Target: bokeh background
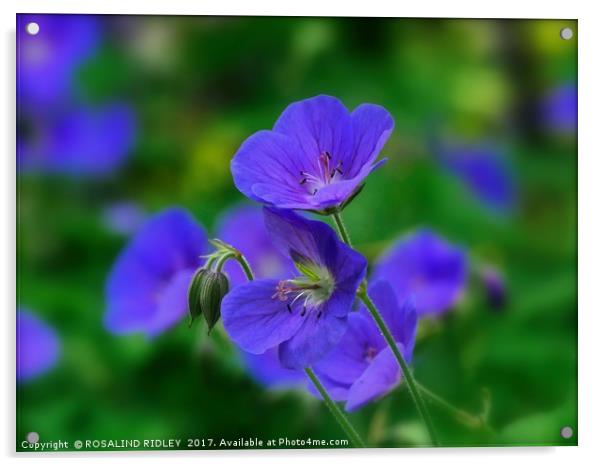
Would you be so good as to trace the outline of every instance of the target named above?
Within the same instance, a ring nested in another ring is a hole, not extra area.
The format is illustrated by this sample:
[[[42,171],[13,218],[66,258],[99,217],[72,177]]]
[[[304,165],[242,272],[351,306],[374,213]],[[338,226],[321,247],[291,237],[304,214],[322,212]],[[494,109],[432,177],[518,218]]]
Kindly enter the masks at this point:
[[[322,93],[339,97],[350,110],[362,102],[380,103],[392,113],[397,126],[383,152],[390,161],[370,176],[364,190],[343,213],[356,247],[372,261],[399,235],[425,225],[469,251],[472,275],[460,304],[440,318],[421,321],[414,361],[416,376],[423,384],[457,406],[476,414],[486,411],[493,433],[466,427],[443,410],[431,408],[443,444],[456,446],[577,444],[577,270],[577,221],[576,21],[533,20],[270,18],[18,15],[17,20],[17,164],[18,196],[17,307],[36,316],[52,330],[58,350],[42,374],[17,382],[17,450],[28,432],[38,432],[42,440],[278,437],[335,439],[344,437],[324,406],[302,389],[270,391],[252,378],[237,352],[219,330],[207,337],[205,327],[181,323],[157,337],[111,334],[102,323],[106,307],[105,283],[116,257],[147,216],[173,205],[186,207],[212,236],[220,215],[245,199],[233,186],[228,163],[242,141],[256,130],[269,128],[288,103]],[[423,445],[428,440],[406,390],[399,390],[351,415],[351,420],[371,444],[386,447]],[[41,26],[38,34],[30,37],[24,29],[33,19]],[[569,41],[560,38],[560,29],[571,26],[576,35]],[[454,163],[462,153],[476,154],[473,163]],[[575,436],[564,440],[559,433],[563,426],[572,426]]]

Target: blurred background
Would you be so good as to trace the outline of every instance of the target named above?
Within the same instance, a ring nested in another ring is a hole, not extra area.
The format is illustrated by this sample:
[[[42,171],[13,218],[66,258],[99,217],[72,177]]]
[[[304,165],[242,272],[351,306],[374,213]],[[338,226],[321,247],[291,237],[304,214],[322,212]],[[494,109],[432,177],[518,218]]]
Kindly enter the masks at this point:
[[[207,337],[204,326],[189,327],[184,320],[153,339],[141,334],[113,335],[102,322],[107,308],[105,284],[118,254],[149,216],[173,205],[188,209],[211,237],[216,236],[220,217],[232,207],[248,201],[234,188],[228,165],[241,142],[256,130],[270,128],[288,103],[319,94],[337,95],[350,110],[364,102],[381,104],[391,112],[397,125],[383,152],[390,161],[371,175],[363,191],[343,213],[356,248],[373,261],[397,236],[424,225],[469,251],[471,275],[461,301],[441,318],[421,320],[414,360],[416,378],[440,396],[474,414],[486,412],[494,433],[466,427],[443,410],[431,408],[443,445],[576,445],[577,321],[577,116],[577,22],[554,20],[364,19],[17,15],[17,172],[18,194],[17,309],[33,321],[37,336],[26,357],[36,368],[21,373],[17,382],[17,449],[29,431],[39,432],[41,440],[277,437],[338,439],[344,437],[324,406],[302,387],[277,390],[264,388],[219,329]],[[428,439],[405,389],[401,389],[349,416],[369,443],[385,447],[425,445]],[[562,40],[559,31],[568,26],[575,32],[571,40]],[[569,440],[559,434],[564,425],[576,431]],[[27,33],[31,21],[40,25],[37,34]]]

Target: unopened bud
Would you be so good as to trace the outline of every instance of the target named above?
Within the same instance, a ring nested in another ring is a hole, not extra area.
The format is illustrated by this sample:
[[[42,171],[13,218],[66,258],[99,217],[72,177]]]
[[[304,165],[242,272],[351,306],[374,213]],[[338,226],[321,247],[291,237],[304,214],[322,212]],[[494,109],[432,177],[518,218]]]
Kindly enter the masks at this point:
[[[199,269],[195,274],[190,284],[188,298],[190,316],[192,320],[198,317],[202,314],[207,322],[209,333],[219,320],[221,315],[220,309],[222,300],[229,290],[229,283],[226,275],[221,272],[208,269]]]

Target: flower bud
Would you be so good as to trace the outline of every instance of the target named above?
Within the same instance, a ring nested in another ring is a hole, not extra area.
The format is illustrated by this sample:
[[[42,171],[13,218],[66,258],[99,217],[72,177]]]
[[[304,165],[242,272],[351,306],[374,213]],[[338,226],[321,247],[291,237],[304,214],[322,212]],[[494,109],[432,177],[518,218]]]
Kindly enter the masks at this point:
[[[190,315],[193,320],[202,314],[207,322],[209,333],[219,320],[221,314],[220,309],[222,299],[229,290],[229,283],[226,275],[221,272],[203,268],[198,270],[195,274],[190,284],[188,298]]]
[[[484,286],[487,300],[491,308],[497,311],[504,309],[508,299],[506,285],[502,276],[497,269],[489,267],[482,271],[481,276]]]

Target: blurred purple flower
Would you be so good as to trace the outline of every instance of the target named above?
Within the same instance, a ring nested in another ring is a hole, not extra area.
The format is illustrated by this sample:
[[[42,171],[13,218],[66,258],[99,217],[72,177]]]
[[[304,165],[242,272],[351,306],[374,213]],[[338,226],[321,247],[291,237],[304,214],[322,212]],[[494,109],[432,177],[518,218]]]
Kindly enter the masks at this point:
[[[134,202],[125,201],[115,203],[110,205],[105,208],[102,214],[102,221],[109,231],[126,236],[133,234],[144,222],[146,214],[140,205]]]
[[[516,202],[516,186],[508,162],[498,150],[490,146],[482,145],[454,145],[440,148],[438,157],[444,167],[462,181],[475,198],[492,211],[502,214],[508,214],[514,209]]]
[[[17,92],[19,105],[30,106],[35,113],[43,111],[56,104],[64,102],[72,91],[75,72],[78,66],[95,51],[100,41],[100,28],[97,19],[92,15],[40,14],[17,14]],[[26,25],[32,22],[39,24],[39,32],[35,35],[27,34]]]
[[[26,382],[39,376],[53,368],[56,364],[60,355],[60,342],[54,330],[37,316],[25,309],[19,309],[17,313],[17,380],[20,382]]]
[[[359,311],[350,313],[348,317],[348,329],[341,341],[327,356],[316,364],[315,370],[331,396],[338,401],[346,401],[346,410],[351,411],[361,407],[373,400],[387,394],[401,382],[402,376],[399,366],[390,348],[365,307],[361,307]],[[390,329],[406,361],[411,362],[417,327],[417,315],[412,298],[405,299],[401,307],[390,285],[383,281],[377,281],[370,288],[370,295]],[[310,391],[318,396],[314,388],[310,386]]]
[[[257,278],[292,277],[295,271],[293,263],[288,257],[283,255],[273,244],[265,225],[264,218],[261,208],[254,206],[238,206],[225,213],[219,220],[218,233],[218,238],[232,245],[242,252],[250,264]],[[224,268],[228,275],[232,287],[244,283],[248,280],[236,262],[228,261]]]
[[[578,109],[578,97],[577,86],[573,83],[567,83],[553,89],[545,97],[541,107],[543,125],[550,131],[565,134],[575,134],[577,129]]]
[[[134,145],[136,132],[136,117],[131,107],[124,103],[114,103],[98,109],[94,109],[82,107],[74,108],[62,113],[32,121],[32,133],[29,138],[18,137],[18,169],[26,171],[38,171],[73,174],[78,175],[105,174],[119,167],[128,156]]]
[[[393,288],[400,302],[410,295],[414,296],[417,313],[420,317],[433,314],[441,314],[454,306],[464,291],[468,277],[468,264],[465,252],[460,248],[449,243],[429,230],[423,229],[400,239],[378,259],[373,275],[373,280],[383,280],[389,282]]]
[[[266,227],[272,236],[275,246],[283,253],[291,257],[300,273],[297,278],[281,280],[275,279],[259,279],[240,285],[227,294],[222,302],[222,315],[224,327],[230,336],[243,350],[256,354],[260,354],[278,345],[281,364],[288,368],[301,369],[313,364],[328,352],[338,342],[345,332],[348,313],[355,298],[355,293],[366,272],[366,260],[358,253],[339,241],[334,231],[325,223],[308,220],[290,211],[268,208],[264,208]]]
[[[339,208],[356,193],[369,173],[385,161],[375,161],[393,129],[394,122],[390,114],[382,107],[371,104],[361,104],[350,114],[343,104],[334,97],[322,95],[288,105],[271,130],[262,130],[249,137],[241,146],[231,163],[231,169],[236,187],[250,199],[280,208],[321,211]]]
[[[481,272],[481,277],[485,290],[488,303],[495,310],[500,310],[504,308],[507,302],[507,293],[505,281],[499,271],[493,267],[487,266]]]
[[[141,332],[153,337],[176,323],[186,315],[188,307],[187,300],[188,286],[194,272],[201,264],[199,257],[207,251],[206,237],[202,228],[187,211],[179,208],[169,208],[149,218],[121,253],[111,271],[106,284],[107,308],[104,319],[106,327],[113,333],[122,334]]]
[[[240,350],[240,352],[244,363],[253,378],[261,384],[271,389],[278,389],[293,388],[297,386],[301,386],[306,380],[306,376],[302,371],[285,368],[281,365],[278,353],[278,347],[276,346],[261,354],[254,354]]]

